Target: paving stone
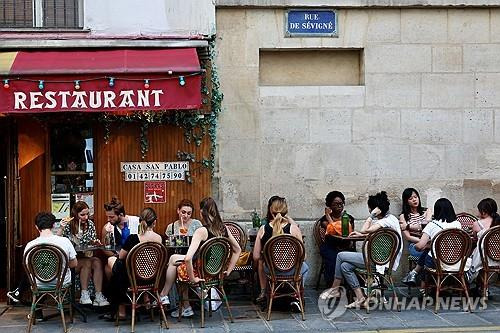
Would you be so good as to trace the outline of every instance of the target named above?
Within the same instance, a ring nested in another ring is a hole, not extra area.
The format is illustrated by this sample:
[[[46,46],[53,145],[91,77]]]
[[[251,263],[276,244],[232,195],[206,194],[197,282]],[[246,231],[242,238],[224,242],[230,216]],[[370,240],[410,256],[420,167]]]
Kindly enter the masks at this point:
[[[447,321],[459,326],[473,326],[486,325],[491,324],[485,320],[473,313],[443,313],[438,315]]]

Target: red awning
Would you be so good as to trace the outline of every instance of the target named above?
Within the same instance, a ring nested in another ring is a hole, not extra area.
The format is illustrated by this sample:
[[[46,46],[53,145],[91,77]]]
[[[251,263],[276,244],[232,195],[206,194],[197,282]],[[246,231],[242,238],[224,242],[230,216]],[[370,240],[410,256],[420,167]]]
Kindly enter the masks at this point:
[[[182,109],[199,109],[201,105],[201,69],[195,47],[180,49],[145,49],[75,50],[0,52],[0,73],[4,86],[0,91],[0,113],[31,113],[65,111],[95,112]]]
[[[11,75],[32,75],[41,74],[45,75],[92,74],[143,73],[162,73],[170,71],[178,73],[200,72],[200,66],[195,48],[183,48],[179,49],[128,49],[106,50],[69,50],[47,51],[25,51],[0,53],[0,74]],[[10,68],[7,66],[11,63]]]

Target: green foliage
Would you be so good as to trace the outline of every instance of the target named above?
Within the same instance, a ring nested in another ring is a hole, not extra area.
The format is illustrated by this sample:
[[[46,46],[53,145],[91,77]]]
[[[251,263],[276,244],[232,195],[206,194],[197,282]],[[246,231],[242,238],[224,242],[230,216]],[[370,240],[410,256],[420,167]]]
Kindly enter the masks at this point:
[[[135,112],[125,115],[115,115],[111,113],[102,113],[99,119],[104,125],[104,139],[106,143],[109,142],[111,125],[116,123],[120,124],[127,123],[140,123],[140,135],[139,139],[142,159],[145,158],[149,149],[149,144],[147,136],[148,128],[152,125],[172,124],[178,127],[183,128],[185,141],[196,146],[200,146],[204,138],[208,135],[211,145],[210,156],[201,157],[198,161],[194,152],[184,152],[178,151],[177,156],[178,160],[187,160],[197,165],[186,173],[186,181],[192,182],[191,176],[194,171],[206,169],[211,170],[212,176],[215,169],[216,137],[218,121],[218,117],[222,109],[223,94],[220,90],[219,76],[214,61],[216,55],[215,48],[215,37],[209,41],[210,61],[202,66],[211,65],[211,73],[210,82],[207,82],[208,78],[205,74],[202,79],[202,85],[201,89],[202,97],[202,103],[206,104],[210,101],[211,114],[203,114],[201,110],[189,111],[182,110],[168,111],[149,111]]]

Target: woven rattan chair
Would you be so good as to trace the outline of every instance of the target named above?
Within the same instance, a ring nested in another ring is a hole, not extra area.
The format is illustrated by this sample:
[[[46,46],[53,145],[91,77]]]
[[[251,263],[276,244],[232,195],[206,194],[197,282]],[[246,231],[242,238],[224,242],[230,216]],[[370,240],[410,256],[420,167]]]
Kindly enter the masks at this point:
[[[180,290],[183,288],[189,288],[198,296],[197,300],[201,302],[201,327],[203,328],[205,324],[204,303],[206,300],[209,305],[209,316],[213,315],[211,306],[212,302],[211,289],[214,289],[226,304],[231,323],[234,322],[227,297],[224,288],[224,284],[225,272],[229,263],[231,255],[231,246],[226,237],[215,237],[205,242],[198,251],[199,256],[196,264],[198,268],[199,278],[205,280],[198,283],[194,283],[177,279],[177,284]],[[182,319],[183,303],[182,292],[179,292],[179,313],[178,322]]]
[[[141,297],[147,295],[156,301],[161,313],[160,326],[162,326],[162,319],[165,323],[165,327],[168,328],[168,324],[160,297],[159,292],[161,287],[160,282],[165,274],[165,268],[167,256],[167,250],[162,244],[154,242],[141,242],[133,247],[127,255],[126,260],[126,268],[130,286],[127,291],[127,295],[131,303],[132,309],[132,313],[131,332],[134,332],[135,328],[136,310],[142,304],[139,304]],[[152,307],[151,309],[151,317],[153,318]],[[118,324],[118,312],[116,316]],[[149,303],[147,306],[151,306]]]
[[[486,293],[489,281],[495,273],[500,274],[500,225],[495,227],[491,228],[484,233],[479,241],[479,251],[481,258],[482,264],[483,300],[486,301],[487,297]]]
[[[274,299],[287,296],[297,298],[300,305],[302,320],[305,320],[304,313],[303,284],[303,277],[301,274],[301,269],[305,256],[304,243],[293,236],[284,234],[271,237],[266,243],[263,251],[265,263],[268,270],[266,274],[269,287],[268,290],[268,299],[267,320],[269,321],[271,317],[272,304]],[[288,272],[293,272],[293,274],[283,274]]]
[[[431,246],[431,251],[436,268],[424,267],[432,278],[436,289],[435,306],[435,313],[437,313],[439,308],[439,295],[441,291],[446,289],[464,291],[469,305],[471,304],[469,296],[468,287],[465,280],[464,273],[464,268],[472,245],[472,241],[469,235],[464,231],[460,229],[444,229],[437,234],[432,241]],[[449,279],[458,283],[458,286],[454,285],[449,285],[445,286],[444,282]],[[448,266],[455,265],[459,265],[457,270],[443,267],[443,264]],[[469,310],[473,310],[468,306]]]
[[[382,228],[367,235],[363,243],[363,255],[365,268],[356,268],[355,272],[365,282],[367,290],[367,297],[371,296],[372,290],[379,289],[383,295],[383,290],[392,289],[395,303],[398,311],[400,311],[400,306],[392,277],[393,267],[401,246],[401,239],[399,235],[395,230],[387,228]],[[385,271],[383,275],[376,271],[376,265],[385,265],[389,264]],[[369,314],[369,305],[365,309]]]
[[[324,244],[325,240],[325,235],[326,231],[325,229],[321,224],[321,220],[317,220],[313,228],[313,234],[316,245],[318,249],[319,252],[321,247]],[[323,258],[321,256],[321,263],[319,267],[318,275],[315,288],[317,290],[319,289],[320,281],[321,283],[321,278],[324,273],[325,269],[325,263]]]
[[[226,227],[238,243],[240,247],[242,252],[246,250],[248,239],[247,233],[245,231],[238,223],[228,221],[224,223]],[[239,272],[241,274],[242,272],[250,284],[251,292],[251,296],[254,300],[254,279],[253,258],[250,252],[249,258],[246,264],[242,265],[236,265],[233,271]]]
[[[459,212],[456,216],[457,221],[459,221],[461,225],[463,230],[469,233],[471,232],[473,225],[474,222],[478,220],[479,219],[475,216],[471,214],[464,212],[460,213]]]
[[[35,322],[35,310],[44,307],[52,307],[43,303],[42,300],[51,299],[56,302],[57,308],[60,312],[64,332],[67,332],[63,307],[65,299],[71,287],[70,283],[64,285],[64,281],[68,268],[69,260],[67,254],[58,246],[47,244],[37,245],[32,247],[24,254],[23,263],[26,272],[31,285],[32,295],[32,302],[29,316],[28,317],[28,333],[31,332],[32,326]],[[73,316],[71,303],[69,302],[70,319],[73,321]]]

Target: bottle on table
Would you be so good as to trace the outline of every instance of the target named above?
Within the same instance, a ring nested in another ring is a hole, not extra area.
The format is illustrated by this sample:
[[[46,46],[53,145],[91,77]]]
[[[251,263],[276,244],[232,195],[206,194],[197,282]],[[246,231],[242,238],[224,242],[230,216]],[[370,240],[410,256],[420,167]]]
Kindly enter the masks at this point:
[[[349,216],[345,210],[344,211],[341,218],[341,229],[342,235],[343,237],[347,237],[349,234],[349,226],[350,220]]]
[[[260,228],[261,224],[261,220],[260,217],[257,212],[256,209],[254,209],[251,215],[252,215],[252,227],[257,229]]]

